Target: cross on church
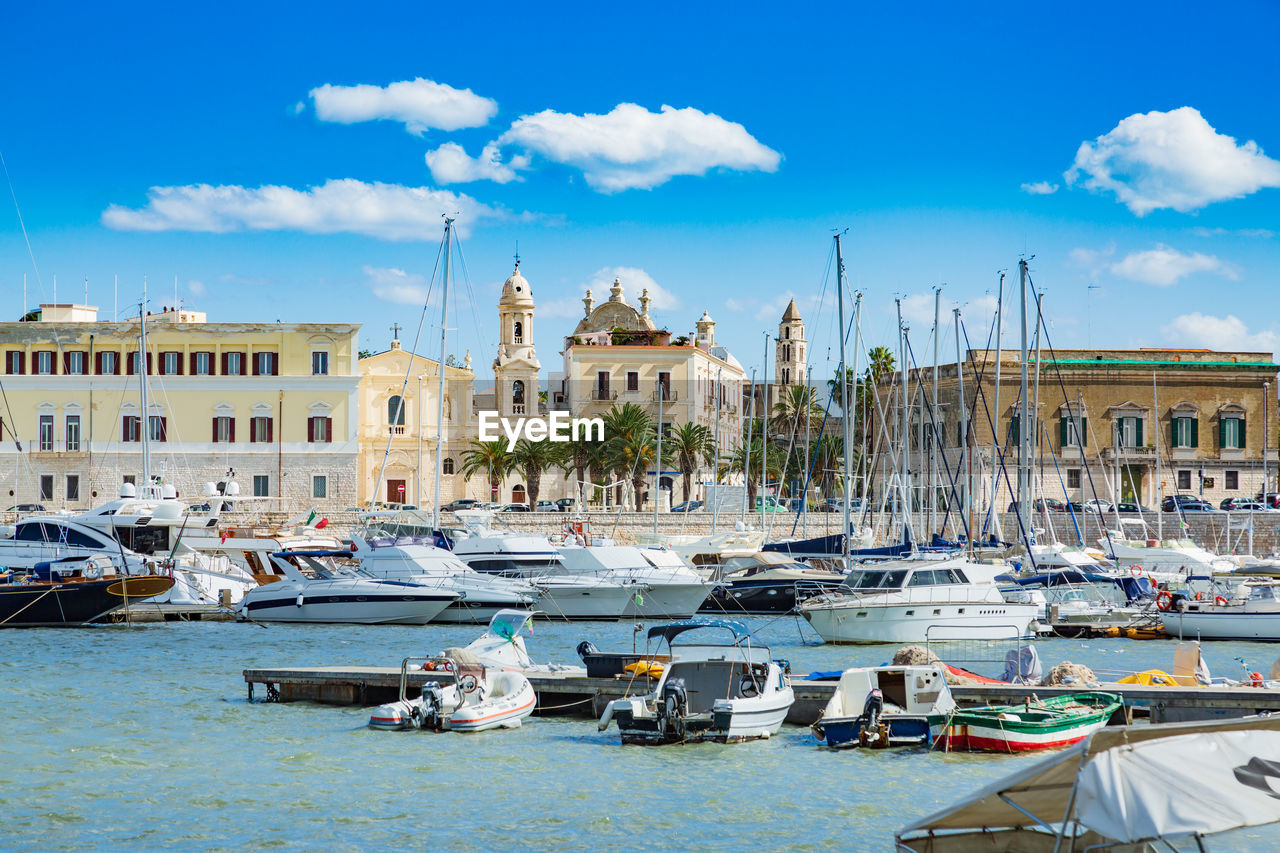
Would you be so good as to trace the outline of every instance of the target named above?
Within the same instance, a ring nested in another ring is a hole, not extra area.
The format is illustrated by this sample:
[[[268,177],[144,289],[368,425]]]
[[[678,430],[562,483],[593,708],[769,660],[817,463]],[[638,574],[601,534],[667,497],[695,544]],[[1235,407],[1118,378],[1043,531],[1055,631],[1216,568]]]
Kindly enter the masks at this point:
[[[520,262],[520,258],[518,246],[518,241],[517,239],[516,244],[515,252],[513,256],[515,261],[515,266],[518,270],[518,267]]]
[[[391,329],[393,333],[393,340],[398,338],[398,332],[402,327],[397,323],[393,323]]]

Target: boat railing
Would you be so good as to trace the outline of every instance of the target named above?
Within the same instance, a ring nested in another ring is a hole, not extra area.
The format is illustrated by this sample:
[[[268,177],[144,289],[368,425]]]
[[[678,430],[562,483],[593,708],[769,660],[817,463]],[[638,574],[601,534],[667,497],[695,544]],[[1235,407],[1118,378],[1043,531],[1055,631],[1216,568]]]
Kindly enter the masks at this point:
[[[424,671],[433,680],[452,682],[468,675],[482,679],[484,672],[484,665],[470,664],[462,664],[447,656],[436,655],[434,656],[411,656],[403,659],[400,668],[399,697],[401,701],[407,699],[408,675],[411,664],[417,664],[420,671]]]

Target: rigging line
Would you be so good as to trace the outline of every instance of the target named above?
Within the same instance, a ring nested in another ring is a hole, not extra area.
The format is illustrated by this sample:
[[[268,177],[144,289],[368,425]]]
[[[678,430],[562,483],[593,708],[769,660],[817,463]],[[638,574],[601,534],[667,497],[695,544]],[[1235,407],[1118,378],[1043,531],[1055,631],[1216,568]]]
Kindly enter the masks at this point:
[[[13,183],[1,150],[0,152],[0,167],[3,167],[24,239],[41,292],[42,299],[44,297],[43,283],[20,208]]]
[[[458,252],[460,265],[462,269],[464,285],[470,302],[471,314],[476,330],[478,348],[485,352],[494,350],[494,348],[487,336],[482,330],[480,319],[477,312],[478,300],[469,276],[469,270],[466,263],[461,240],[455,233],[455,242]],[[457,310],[455,300],[455,314],[460,314]]]
[[[918,392],[928,415],[930,428],[935,448],[943,447],[942,443],[945,439],[945,429],[939,430],[937,413],[933,409],[929,397],[923,393],[923,382],[916,382]],[[954,478],[945,452],[937,454],[940,459],[950,487],[949,491],[957,502],[959,499],[956,483],[960,473],[958,465]],[[907,344],[907,354],[911,361],[916,367],[917,372],[921,370],[908,339]],[[942,523],[944,531],[950,511],[950,500],[944,514]],[[929,489],[936,489],[936,485],[930,482]],[[967,536],[967,524],[965,528]]]

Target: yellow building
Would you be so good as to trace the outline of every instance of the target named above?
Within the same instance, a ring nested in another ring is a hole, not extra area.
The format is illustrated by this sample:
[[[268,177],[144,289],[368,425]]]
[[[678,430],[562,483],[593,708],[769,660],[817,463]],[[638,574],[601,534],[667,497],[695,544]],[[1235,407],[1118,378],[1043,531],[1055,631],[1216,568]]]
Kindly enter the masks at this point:
[[[359,500],[361,504],[373,501],[426,507],[433,504],[436,475],[435,455],[439,406],[439,362],[403,350],[400,340],[392,340],[390,349],[359,360],[359,412]],[[473,410],[474,378],[468,354],[462,367],[446,365],[443,428],[439,433],[443,439],[444,453],[440,494],[442,504],[467,495],[467,486],[461,474],[463,451],[477,432]]]
[[[244,494],[281,498],[283,507],[313,505],[332,510],[356,500],[356,359],[358,324],[209,323],[201,312],[170,308],[147,316],[148,412],[140,411],[139,318],[115,322],[100,321],[93,305],[42,305],[34,321],[0,322],[4,401],[0,416],[0,486],[13,504],[37,502],[49,507],[83,508],[116,495],[122,483],[142,480],[142,434],[149,435],[153,473],[188,498],[202,494],[204,483],[235,478]]]

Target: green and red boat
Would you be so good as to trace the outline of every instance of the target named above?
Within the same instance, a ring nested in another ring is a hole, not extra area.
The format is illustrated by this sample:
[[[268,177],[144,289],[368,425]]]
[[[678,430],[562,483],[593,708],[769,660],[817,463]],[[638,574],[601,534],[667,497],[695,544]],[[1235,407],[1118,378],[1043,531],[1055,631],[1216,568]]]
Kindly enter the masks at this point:
[[[1124,707],[1121,697],[1115,694],[1096,692],[1080,692],[1043,699],[1033,696],[1020,705],[996,706],[957,710],[951,714],[937,740],[937,748],[956,751],[1013,753],[1058,748],[1076,743],[1107,724],[1114,715]]]

